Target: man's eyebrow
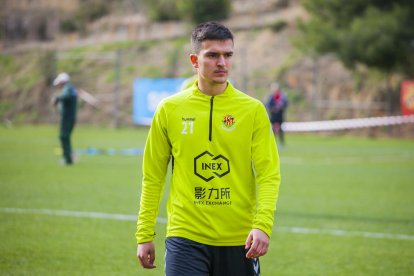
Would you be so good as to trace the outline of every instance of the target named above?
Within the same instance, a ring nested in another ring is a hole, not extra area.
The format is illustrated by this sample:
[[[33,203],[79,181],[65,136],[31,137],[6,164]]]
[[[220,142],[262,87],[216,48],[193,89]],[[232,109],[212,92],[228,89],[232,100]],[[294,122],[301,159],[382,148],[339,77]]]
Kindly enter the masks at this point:
[[[224,52],[219,51],[215,51],[211,50],[212,51],[207,51],[206,54],[234,54],[234,51],[222,51]]]

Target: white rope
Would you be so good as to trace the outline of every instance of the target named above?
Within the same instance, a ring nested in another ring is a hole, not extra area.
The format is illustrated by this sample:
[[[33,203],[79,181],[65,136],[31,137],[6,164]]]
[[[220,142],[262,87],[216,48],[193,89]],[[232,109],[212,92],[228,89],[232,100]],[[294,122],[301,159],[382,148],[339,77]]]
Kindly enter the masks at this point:
[[[398,116],[376,117],[367,118],[351,119],[337,120],[323,121],[301,122],[286,122],[282,124],[282,129],[287,132],[302,132],[323,131],[342,130],[346,129],[350,129],[385,126],[412,123],[414,123],[414,115],[410,115],[408,116]]]

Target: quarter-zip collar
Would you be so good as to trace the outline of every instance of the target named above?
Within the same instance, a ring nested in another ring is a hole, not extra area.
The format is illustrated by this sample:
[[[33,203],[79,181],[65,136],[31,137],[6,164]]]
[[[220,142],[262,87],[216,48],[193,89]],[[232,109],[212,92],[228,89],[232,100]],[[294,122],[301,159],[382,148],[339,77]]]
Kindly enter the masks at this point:
[[[212,124],[213,114],[213,110],[214,96],[211,96],[210,102],[210,106],[209,123],[209,140],[211,143],[212,139]]]
[[[192,87],[193,89],[193,95],[197,96],[201,96],[209,100],[210,100],[211,97],[217,98],[217,97],[221,98],[222,97],[226,97],[230,95],[234,90],[234,88],[228,80],[227,82],[227,86],[225,90],[220,94],[213,96],[207,95],[202,92],[198,87],[198,81],[195,81]]]
[[[192,87],[194,96],[203,98],[204,100],[209,101],[209,115],[208,134],[208,138],[210,142],[212,142],[213,136],[213,122],[214,102],[217,98],[218,99],[230,96],[233,92],[234,88],[228,80],[227,82],[227,86],[223,93],[214,96],[210,96],[205,94],[201,91],[198,88],[197,81],[194,83]]]

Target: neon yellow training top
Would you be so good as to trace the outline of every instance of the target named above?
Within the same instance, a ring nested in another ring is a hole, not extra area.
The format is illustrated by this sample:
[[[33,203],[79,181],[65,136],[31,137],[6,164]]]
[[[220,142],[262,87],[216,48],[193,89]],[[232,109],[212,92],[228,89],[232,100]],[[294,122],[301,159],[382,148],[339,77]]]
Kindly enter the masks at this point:
[[[138,244],[154,240],[154,228],[165,181],[168,164],[171,158],[173,171],[167,208],[168,214],[167,237],[183,237],[204,244],[219,246],[230,246],[243,245],[250,231],[254,228],[260,229],[270,236],[273,224],[280,182],[279,159],[275,140],[265,108],[261,102],[235,89],[230,83],[222,94],[215,96],[207,96],[197,89],[197,81],[193,86],[179,93],[164,99],[159,105],[155,113],[144,150],[142,191],[136,236]]]

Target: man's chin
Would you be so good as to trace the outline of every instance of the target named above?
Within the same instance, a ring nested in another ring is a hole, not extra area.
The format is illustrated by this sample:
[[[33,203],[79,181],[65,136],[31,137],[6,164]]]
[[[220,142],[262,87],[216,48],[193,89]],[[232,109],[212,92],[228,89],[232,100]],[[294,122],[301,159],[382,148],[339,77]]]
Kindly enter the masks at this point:
[[[217,84],[222,84],[227,83],[227,78],[215,78],[217,79],[213,79],[213,82]]]

